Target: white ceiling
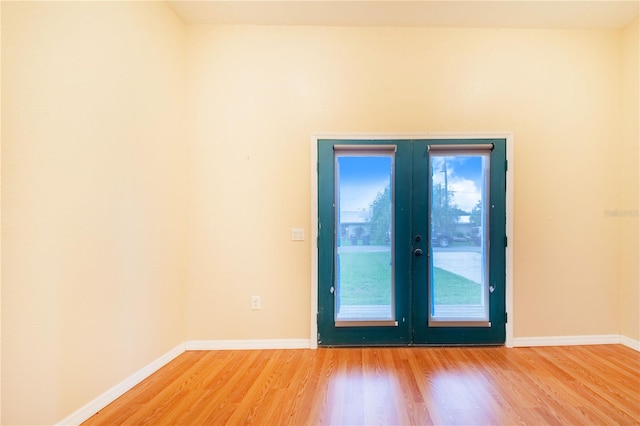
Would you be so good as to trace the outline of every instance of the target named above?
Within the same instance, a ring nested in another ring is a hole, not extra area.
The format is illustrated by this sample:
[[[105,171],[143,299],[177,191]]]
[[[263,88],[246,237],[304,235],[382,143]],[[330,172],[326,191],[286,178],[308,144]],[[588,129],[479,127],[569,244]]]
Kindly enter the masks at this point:
[[[213,1],[174,0],[167,3],[186,24],[203,24],[302,25],[339,26],[413,26],[446,27],[523,28],[604,29],[622,29],[638,16],[640,0],[539,0],[535,1],[517,0],[495,0],[491,1],[477,0],[464,1],[454,0],[403,1],[399,0],[338,0],[328,1],[306,0],[237,0]]]

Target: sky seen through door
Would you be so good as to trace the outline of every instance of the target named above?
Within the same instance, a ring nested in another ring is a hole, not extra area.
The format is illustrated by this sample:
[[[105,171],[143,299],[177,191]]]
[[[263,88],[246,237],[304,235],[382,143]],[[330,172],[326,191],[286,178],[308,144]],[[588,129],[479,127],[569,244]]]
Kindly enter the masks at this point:
[[[383,191],[390,180],[391,168],[391,158],[387,156],[346,156],[339,159],[340,174],[340,211],[367,211],[370,207],[377,194]],[[479,156],[472,155],[468,156],[438,156],[433,158],[433,185],[445,185],[445,170],[446,168],[448,190],[451,194],[450,202],[461,210],[470,213],[481,198],[483,159]],[[402,187],[396,190],[403,191]]]

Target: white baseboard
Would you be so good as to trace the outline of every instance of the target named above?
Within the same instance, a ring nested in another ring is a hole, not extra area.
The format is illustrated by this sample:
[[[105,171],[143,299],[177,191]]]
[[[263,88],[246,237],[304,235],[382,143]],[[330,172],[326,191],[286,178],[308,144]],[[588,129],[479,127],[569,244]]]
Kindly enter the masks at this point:
[[[514,337],[513,342],[515,347],[551,346],[591,345],[608,344],[620,344],[622,343],[620,335],[581,335],[577,336],[557,336],[535,337]]]
[[[155,360],[132,375],[99,396],[64,419],[57,423],[57,425],[79,425],[138,384],[165,365],[174,359],[185,351],[185,344],[182,343]]]
[[[311,343],[309,339],[263,339],[261,340],[203,340],[187,341],[185,344],[185,350],[239,350],[262,349],[307,349],[311,348]]]
[[[625,336],[621,336],[621,344],[635,350],[640,352],[640,341],[636,340],[630,338]]]

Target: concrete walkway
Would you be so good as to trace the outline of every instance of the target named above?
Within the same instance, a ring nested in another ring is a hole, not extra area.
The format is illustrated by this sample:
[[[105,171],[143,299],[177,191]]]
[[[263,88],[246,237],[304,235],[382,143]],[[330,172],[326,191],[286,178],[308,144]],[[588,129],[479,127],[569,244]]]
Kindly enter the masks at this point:
[[[468,279],[476,283],[481,284],[482,282],[482,272],[483,266],[481,253],[464,251],[466,252],[439,252],[435,251],[433,254],[433,260],[434,266],[440,268]]]

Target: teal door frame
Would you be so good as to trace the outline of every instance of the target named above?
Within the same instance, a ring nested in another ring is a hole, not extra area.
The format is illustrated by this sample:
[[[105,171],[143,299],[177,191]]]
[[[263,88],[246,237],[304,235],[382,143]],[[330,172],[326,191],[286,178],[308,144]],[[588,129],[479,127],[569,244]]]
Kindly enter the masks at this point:
[[[341,345],[407,345],[411,343],[411,324],[409,320],[411,307],[408,288],[411,271],[411,258],[407,256],[395,256],[395,302],[396,326],[341,327],[329,326],[329,322],[335,319],[334,292],[329,290],[334,288],[333,277],[329,278],[326,274],[319,274],[319,287],[325,291],[318,291],[318,344]],[[334,250],[335,227],[334,208],[333,203],[319,202],[318,214],[319,220],[318,240],[319,252],[319,271],[333,271],[336,254]],[[318,144],[318,161],[325,169],[318,172],[318,200],[334,200],[335,178],[334,146],[343,144],[348,141],[325,139]],[[395,187],[406,188],[411,187],[411,143],[404,141],[400,143],[393,140],[349,140],[348,144],[354,146],[363,145],[382,146],[391,144],[396,145],[395,160]],[[405,209],[411,202],[411,194],[407,191],[396,191],[394,204],[395,214],[395,234],[401,237],[395,239],[393,250],[397,253],[411,253],[410,234],[411,230],[410,217]],[[329,340],[322,340],[330,334]]]
[[[495,289],[489,293],[489,319],[490,327],[423,327],[428,321],[428,308],[424,310],[424,302],[431,297],[427,283],[434,276],[428,277],[426,257],[414,258],[412,276],[414,281],[412,285],[412,309],[413,331],[412,335],[415,345],[471,345],[504,344],[506,340],[506,241],[506,140],[498,138],[475,139],[441,139],[417,140],[413,142],[412,229],[413,234],[428,235],[429,229],[423,219],[429,217],[428,195],[429,169],[423,165],[429,160],[429,147],[435,145],[443,147],[492,145],[489,184],[489,197],[487,205],[489,211],[489,268],[488,285]],[[422,163],[422,167],[417,166]]]
[[[396,330],[391,331],[382,329],[370,328],[360,330],[361,340],[354,341],[347,330],[340,330],[341,337],[332,340],[328,345],[349,345],[353,344],[376,345],[410,345],[415,338],[415,332],[410,321],[406,321],[406,317],[414,316],[415,306],[407,307],[408,300],[401,295],[398,304],[399,309],[398,314],[399,325]],[[317,195],[312,202],[313,218],[312,237],[312,315],[311,328],[312,336],[318,336],[321,345],[325,344],[322,337],[327,330],[323,330],[322,319],[333,314],[318,308],[318,298],[327,296],[318,294],[318,275],[319,268],[327,268],[328,256],[319,255],[320,240],[328,234],[318,231],[318,212],[321,208],[317,200],[331,195],[319,193],[317,168],[313,166],[312,179],[313,192]],[[359,144],[379,144],[398,143],[399,147],[411,144],[412,150],[421,144],[425,145],[431,143],[455,143],[452,137],[428,138],[413,139],[400,137],[372,139],[368,138],[355,140],[352,136],[347,138],[331,138],[313,137],[312,142],[312,163],[317,166],[320,157],[329,155],[333,157],[333,151],[322,151],[320,140],[331,139],[333,143],[340,144],[350,143]],[[509,312],[511,305],[511,283],[512,269],[510,260],[511,248],[507,246],[506,257],[502,256],[502,266],[494,265],[495,255],[491,258],[492,264],[491,269],[506,271],[507,279],[497,295],[502,301],[502,310]],[[411,251],[411,224],[398,223],[396,227],[399,236],[397,249],[406,253]],[[506,209],[499,213],[492,212],[492,219],[500,220],[503,228],[506,217],[508,231],[512,228],[512,220],[507,214],[508,206],[512,203],[511,193],[507,191]],[[483,135],[482,139],[495,138],[500,139],[502,154],[504,156],[511,153],[507,147],[512,139],[512,135],[504,134],[497,135]],[[502,327],[498,339],[508,346],[512,346],[512,324],[508,322],[506,327]],[[479,139],[476,135],[464,135],[464,137],[456,137],[457,143],[480,142],[487,142]],[[402,273],[412,266],[398,257],[397,269]],[[511,177],[503,174],[501,178],[492,177],[491,181],[509,187],[506,183]],[[496,337],[492,336],[489,342],[482,338],[463,342],[467,344],[475,344],[491,343]],[[455,344],[459,341],[439,338],[431,344]],[[399,190],[396,206],[406,201],[401,199],[405,194]],[[400,185],[407,178],[399,172],[397,178]],[[406,166],[399,162],[397,170],[402,170]],[[318,346],[312,337],[311,348]],[[404,205],[410,205],[416,201],[412,199]],[[443,329],[440,333],[447,335],[447,330]],[[323,158],[323,162],[327,163],[327,158]],[[416,175],[409,178],[415,180]],[[324,307],[328,306],[325,299]],[[492,314],[492,321],[496,320]],[[413,170],[410,164],[408,169]],[[331,186],[324,185],[325,189]],[[332,160],[327,164],[333,164]]]

